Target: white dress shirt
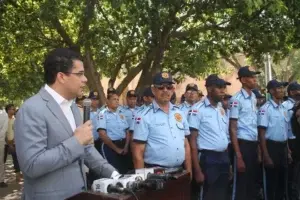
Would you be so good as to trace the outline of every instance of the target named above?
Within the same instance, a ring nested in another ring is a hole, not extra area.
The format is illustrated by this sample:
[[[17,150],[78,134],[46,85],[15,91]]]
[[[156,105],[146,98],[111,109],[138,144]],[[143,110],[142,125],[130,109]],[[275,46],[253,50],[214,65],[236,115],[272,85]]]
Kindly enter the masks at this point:
[[[76,127],[74,116],[73,113],[71,109],[71,106],[73,102],[73,100],[67,100],[50,87],[47,85],[45,85],[45,89],[54,99],[57,102],[61,108],[71,127],[73,131],[77,128]]]

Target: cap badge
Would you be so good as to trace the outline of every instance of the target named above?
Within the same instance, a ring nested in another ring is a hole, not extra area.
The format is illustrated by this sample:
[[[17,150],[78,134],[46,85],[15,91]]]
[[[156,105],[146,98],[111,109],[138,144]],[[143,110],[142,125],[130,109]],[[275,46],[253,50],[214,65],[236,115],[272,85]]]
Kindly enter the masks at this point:
[[[165,72],[161,74],[162,78],[166,79],[169,78],[169,74]]]

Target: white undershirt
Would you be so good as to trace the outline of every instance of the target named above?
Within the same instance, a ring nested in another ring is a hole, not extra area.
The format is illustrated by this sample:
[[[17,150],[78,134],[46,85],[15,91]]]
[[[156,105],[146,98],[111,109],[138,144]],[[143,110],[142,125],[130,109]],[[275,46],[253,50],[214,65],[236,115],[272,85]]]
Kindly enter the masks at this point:
[[[64,98],[54,90],[46,84],[45,86],[45,90],[51,95],[58,104],[62,110],[70,125],[73,131],[74,132],[76,128],[76,125],[73,113],[71,109],[71,106],[73,102],[73,100],[71,100],[69,101]]]

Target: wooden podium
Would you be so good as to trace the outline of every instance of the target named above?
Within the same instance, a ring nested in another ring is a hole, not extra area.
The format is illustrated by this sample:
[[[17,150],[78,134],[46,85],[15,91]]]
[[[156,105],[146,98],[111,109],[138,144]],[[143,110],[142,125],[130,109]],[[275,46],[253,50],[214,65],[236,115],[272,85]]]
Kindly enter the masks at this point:
[[[145,190],[139,191],[135,193],[139,200],[190,200],[191,196],[190,195],[190,177],[189,173],[185,172],[178,174],[174,176],[178,178],[175,180],[170,180],[166,182],[165,187],[163,190]],[[68,200],[135,200],[137,199],[133,196],[129,194],[108,194],[89,192],[83,192],[81,193],[76,195],[72,197],[67,199]]]

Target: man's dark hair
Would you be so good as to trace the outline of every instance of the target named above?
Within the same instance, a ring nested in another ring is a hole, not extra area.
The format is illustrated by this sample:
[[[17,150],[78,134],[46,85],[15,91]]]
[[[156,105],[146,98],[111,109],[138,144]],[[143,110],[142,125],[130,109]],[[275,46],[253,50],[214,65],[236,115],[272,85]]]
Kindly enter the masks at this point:
[[[14,104],[9,104],[5,106],[5,110],[8,114],[8,110],[12,108],[13,106],[14,108]]]
[[[44,64],[44,77],[46,84],[50,84],[49,85],[53,84],[56,80],[57,73],[60,72],[66,73],[71,72],[71,70],[73,66],[73,61],[76,60],[82,60],[82,59],[79,53],[73,51],[67,48],[58,48],[53,50],[46,56],[46,58]]]
[[[109,100],[113,95],[117,95],[118,97],[118,93],[115,91],[111,91],[113,92],[109,92],[107,95],[107,99]]]

